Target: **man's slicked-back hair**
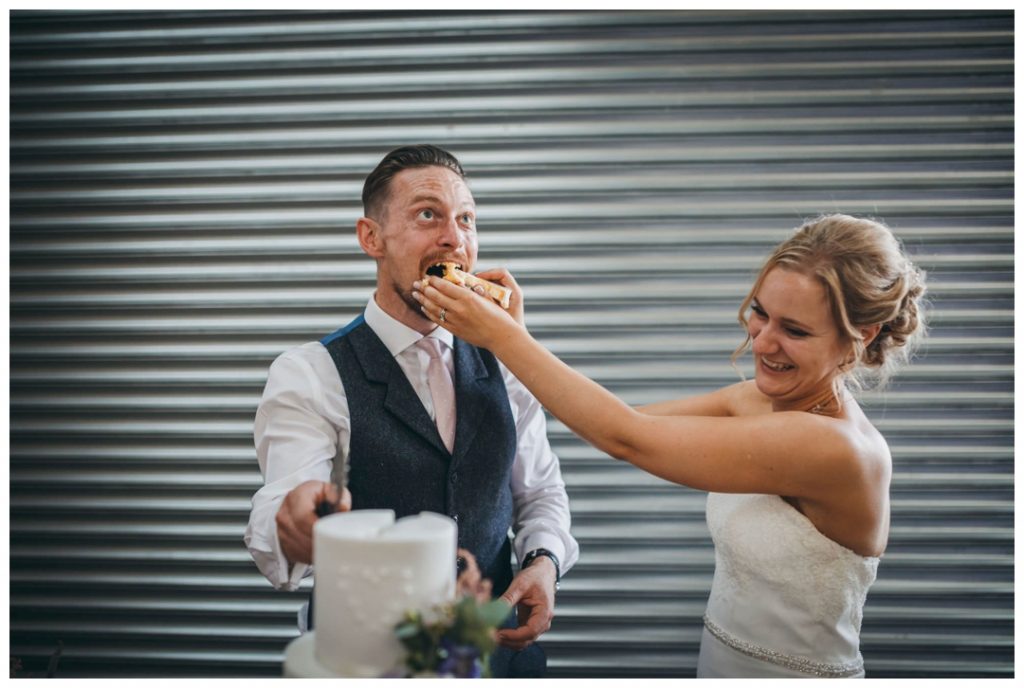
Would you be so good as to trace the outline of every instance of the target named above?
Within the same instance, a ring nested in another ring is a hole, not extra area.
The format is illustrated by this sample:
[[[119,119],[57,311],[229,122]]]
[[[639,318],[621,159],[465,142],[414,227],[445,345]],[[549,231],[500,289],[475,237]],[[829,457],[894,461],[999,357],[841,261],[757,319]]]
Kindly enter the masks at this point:
[[[406,169],[433,166],[448,168],[465,180],[465,174],[460,163],[455,156],[439,147],[429,144],[418,144],[398,148],[387,154],[365,180],[362,193],[362,200],[365,216],[379,219],[386,204],[391,180],[400,172]]]

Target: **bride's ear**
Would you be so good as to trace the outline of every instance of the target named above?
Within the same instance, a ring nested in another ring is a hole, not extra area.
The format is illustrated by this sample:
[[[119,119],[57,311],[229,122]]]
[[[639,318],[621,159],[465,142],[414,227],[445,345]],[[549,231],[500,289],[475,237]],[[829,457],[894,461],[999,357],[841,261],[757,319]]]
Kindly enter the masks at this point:
[[[860,328],[860,332],[863,339],[863,344],[865,348],[871,344],[880,332],[881,326],[880,323],[865,327]]]

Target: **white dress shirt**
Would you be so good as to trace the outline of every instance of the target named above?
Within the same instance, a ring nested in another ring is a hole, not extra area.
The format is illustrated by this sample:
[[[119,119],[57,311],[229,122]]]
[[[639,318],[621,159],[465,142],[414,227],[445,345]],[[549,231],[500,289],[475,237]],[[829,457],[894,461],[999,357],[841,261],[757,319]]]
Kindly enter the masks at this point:
[[[290,566],[278,542],[275,516],[287,492],[308,480],[330,481],[334,457],[347,457],[351,430],[346,393],[336,367],[325,347],[319,342],[311,342],[282,353],[272,364],[255,420],[254,435],[258,461],[265,485],[255,493],[244,541],[259,569],[277,589],[296,590],[301,580],[312,573],[311,565]],[[517,431],[518,441],[511,476],[514,517],[514,549],[519,562],[531,549],[546,548],[558,556],[563,576],[578,559],[578,544],[570,533],[570,512],[559,463],[547,440],[545,415],[538,401],[504,366],[500,365]],[[427,380],[428,354],[415,344],[423,336],[385,313],[371,296],[365,312],[366,323],[383,342],[405,374],[433,420],[435,414]],[[444,361],[450,372],[454,371],[453,334],[439,327],[427,335],[443,341]]]

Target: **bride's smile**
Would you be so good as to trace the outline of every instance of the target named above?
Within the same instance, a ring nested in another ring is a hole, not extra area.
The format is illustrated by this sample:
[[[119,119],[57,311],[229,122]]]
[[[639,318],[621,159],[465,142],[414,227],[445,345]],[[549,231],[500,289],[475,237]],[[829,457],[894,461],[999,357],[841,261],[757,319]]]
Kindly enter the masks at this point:
[[[823,285],[812,276],[782,268],[775,268],[767,273],[751,304],[748,327],[756,364],[755,374],[758,389],[772,400],[773,410],[806,410],[830,388],[847,348],[841,340]]]

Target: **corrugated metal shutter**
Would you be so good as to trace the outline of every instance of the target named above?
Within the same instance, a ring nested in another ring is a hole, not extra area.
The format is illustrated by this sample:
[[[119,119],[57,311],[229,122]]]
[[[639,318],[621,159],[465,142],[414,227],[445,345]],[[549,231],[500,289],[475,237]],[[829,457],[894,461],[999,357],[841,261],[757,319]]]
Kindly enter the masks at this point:
[[[435,141],[459,155],[470,173],[481,216],[482,265],[508,265],[526,286],[531,327],[558,355],[635,404],[701,392],[736,380],[727,359],[740,338],[734,312],[762,256],[804,217],[828,210],[875,215],[889,221],[930,276],[934,311],[927,354],[883,395],[867,395],[868,411],[891,442],[895,464],[891,544],[865,612],[863,648],[870,676],[1011,676],[1013,669],[1013,19],[1012,12],[277,13],[276,12],[12,13],[11,29],[11,654],[37,672],[62,641],[61,676],[276,675],[303,595],[272,592],[240,544],[251,496],[260,484],[251,438],[252,418],[269,363],[281,350],[331,331],[356,315],[373,289],[374,265],[360,253],[353,230],[362,178],[388,149],[406,142]],[[704,495],[667,484],[604,457],[552,422],[550,429],[569,486],[582,559],[564,582],[556,624],[546,638],[552,676],[685,676],[693,673],[713,558],[703,518]]]

